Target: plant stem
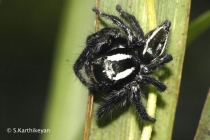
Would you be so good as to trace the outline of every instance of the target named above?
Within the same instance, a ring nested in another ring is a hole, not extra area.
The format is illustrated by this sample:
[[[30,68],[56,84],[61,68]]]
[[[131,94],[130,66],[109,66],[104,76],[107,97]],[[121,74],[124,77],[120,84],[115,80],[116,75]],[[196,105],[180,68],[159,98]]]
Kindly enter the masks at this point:
[[[147,25],[149,30],[151,30],[155,28],[156,28],[157,24],[155,23],[157,23],[156,18],[156,14],[155,9],[154,0],[146,0],[147,17]],[[157,98],[157,94],[154,89],[153,87],[152,90],[149,91],[153,91],[148,94],[147,108],[147,112],[151,117],[155,117],[156,106]],[[151,123],[145,123],[143,127],[141,136],[141,140],[150,140],[153,127],[153,124]]]

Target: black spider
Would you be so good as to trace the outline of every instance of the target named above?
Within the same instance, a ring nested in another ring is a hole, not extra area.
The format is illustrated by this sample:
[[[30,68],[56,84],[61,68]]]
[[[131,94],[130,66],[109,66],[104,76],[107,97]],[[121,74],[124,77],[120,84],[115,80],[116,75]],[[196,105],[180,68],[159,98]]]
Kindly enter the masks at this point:
[[[148,115],[141,101],[141,89],[140,84],[151,84],[157,88],[158,90],[162,92],[166,90],[166,86],[162,83],[150,75],[153,71],[172,60],[172,56],[165,53],[169,33],[169,29],[171,24],[169,20],[167,20],[161,25],[144,36],[143,31],[135,17],[123,11],[119,5],[117,5],[116,9],[124,19],[125,19],[131,24],[131,28],[126,25],[122,20],[115,16],[100,12],[97,8],[93,8],[93,11],[97,14],[110,20],[120,28],[112,27],[107,27],[91,35],[87,38],[86,47],[75,62],[74,69],[75,73],[82,83],[95,95],[100,90],[106,91],[105,97],[101,103],[96,115],[100,118],[109,113],[109,111],[121,105],[122,107],[129,100],[136,108],[139,117],[146,121],[155,122],[155,119]],[[85,68],[85,72],[88,78],[85,78],[82,72],[83,67]]]

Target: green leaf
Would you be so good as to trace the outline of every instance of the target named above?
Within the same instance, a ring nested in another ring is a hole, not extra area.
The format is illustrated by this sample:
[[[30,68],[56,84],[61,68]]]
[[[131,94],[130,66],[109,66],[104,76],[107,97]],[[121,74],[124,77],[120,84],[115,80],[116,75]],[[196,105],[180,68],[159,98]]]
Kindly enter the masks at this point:
[[[161,69],[159,73],[161,81],[167,85],[168,89],[163,93],[158,94],[158,98],[156,116],[157,121],[154,125],[154,129],[152,135],[152,140],[166,140],[171,139],[174,120],[175,113],[179,91],[182,70],[183,60],[185,49],[187,34],[189,16],[190,8],[190,0],[173,1],[157,0],[155,4],[157,23],[159,26],[166,19],[170,20],[172,24],[171,29],[171,34],[170,39],[168,45],[168,53],[173,55],[174,60]],[[89,140],[100,140],[104,139],[115,140],[136,140],[140,139],[143,122],[137,118],[135,110],[133,107],[128,108],[122,108],[123,112],[107,120],[103,120],[99,123],[95,114],[98,107],[98,103],[94,103],[91,124]],[[115,7],[118,3],[126,11],[130,13],[135,15],[146,34],[149,30],[148,26],[150,21],[147,20],[148,16],[145,0],[116,0],[114,1],[108,0],[104,1],[99,1],[99,9],[104,12],[115,15],[120,15],[116,12]],[[109,26],[114,26],[110,22],[102,18],[103,23],[108,23]],[[104,27],[101,23],[99,26],[100,29]],[[144,95],[148,92],[143,91]]]
[[[201,15],[193,21],[191,22],[189,27],[188,34],[187,44],[189,44],[193,41],[201,34],[206,30],[209,28],[210,28],[210,10],[206,12]]]
[[[45,118],[43,122],[43,128],[50,129],[50,133],[42,134],[41,137],[42,140],[77,140],[82,139],[83,131],[84,127],[86,107],[87,101],[88,91],[80,82],[76,77],[73,71],[73,65],[78,56],[85,46],[86,41],[86,37],[94,32],[94,20],[95,16],[91,9],[94,5],[96,1],[76,0],[72,0],[70,1],[66,1],[65,5],[63,8],[63,12],[60,29],[58,36],[57,44],[55,52],[54,64],[52,73],[47,105],[45,114]]]
[[[196,134],[194,140],[209,140],[210,136],[210,118],[209,120],[210,114],[210,90],[209,90],[205,103],[201,117],[199,123]]]
[[[54,65],[52,73],[52,78],[49,93],[49,100],[46,109],[46,114],[43,123],[43,128],[50,129],[50,133],[41,135],[42,140],[56,140],[60,139],[77,140],[82,139],[84,124],[85,114],[88,92],[75,76],[72,68],[75,61],[82,50],[85,46],[85,42],[88,35],[93,33],[94,29],[94,20],[95,14],[90,9],[95,6],[94,1],[84,1],[73,0],[65,4],[63,17],[58,38],[57,48],[55,51]],[[170,1],[160,0],[155,2],[156,16],[158,25],[162,23],[166,18],[172,21],[171,35],[168,47],[168,53],[172,54],[175,59],[162,70],[161,79],[168,87],[167,91],[162,94],[158,94],[158,100],[156,116],[157,121],[154,125],[154,129],[152,139],[163,140],[167,140],[171,138],[176,105],[178,96],[180,83],[182,66],[185,48],[187,32],[190,1],[189,0],[175,1]],[[143,122],[136,117],[136,113],[133,107],[123,109],[123,113],[117,117],[113,116],[112,120],[98,123],[95,113],[98,107],[98,103],[94,103],[89,140],[98,140],[107,139],[114,140],[118,139],[127,140],[140,139],[141,131]],[[115,5],[120,4],[125,11],[135,15],[145,32],[149,32],[145,0],[109,0],[99,2],[99,9],[104,12],[116,15],[120,15],[115,10]],[[107,25],[114,26],[109,21]],[[99,29],[104,27],[101,23]]]

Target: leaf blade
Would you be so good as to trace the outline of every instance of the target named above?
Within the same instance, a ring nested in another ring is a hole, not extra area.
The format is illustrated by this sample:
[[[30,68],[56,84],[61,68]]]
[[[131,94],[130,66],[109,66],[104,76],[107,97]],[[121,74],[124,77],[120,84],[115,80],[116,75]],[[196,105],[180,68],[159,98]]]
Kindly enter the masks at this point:
[[[171,38],[169,42],[168,53],[173,55],[174,59],[170,64],[167,64],[165,75],[163,79],[165,84],[168,85],[168,90],[163,94],[158,94],[158,105],[156,118],[157,120],[154,126],[154,131],[152,137],[153,140],[166,140],[171,139],[176,106],[178,98],[181,76],[184,57],[185,47],[186,43],[190,6],[190,0],[178,1],[170,1],[158,0],[155,4],[157,10],[156,13],[157,21],[158,25],[162,23],[166,18],[172,21]],[[132,138],[136,139],[140,139],[141,128],[142,126],[142,121],[137,120],[134,108],[130,108],[118,117],[114,118],[110,123],[102,127],[97,124],[97,119],[95,114],[98,106],[98,104],[94,104],[94,108],[93,115],[91,122],[91,127],[90,140],[106,139],[115,140],[128,139]],[[108,1],[100,1],[99,5],[99,9],[104,12],[111,14],[118,15],[118,14],[115,10],[115,5],[120,4],[124,10],[130,13],[135,15],[135,16],[146,33],[149,30],[147,24],[147,14],[145,5],[145,1],[141,0],[135,0],[131,1],[121,0],[112,1],[106,0]],[[100,23],[100,28],[104,27]]]
[[[199,123],[196,133],[194,140],[205,140],[209,139],[210,135],[210,129],[209,131],[210,122],[209,118],[210,114],[210,88],[209,91],[207,95],[204,107],[202,113]]]

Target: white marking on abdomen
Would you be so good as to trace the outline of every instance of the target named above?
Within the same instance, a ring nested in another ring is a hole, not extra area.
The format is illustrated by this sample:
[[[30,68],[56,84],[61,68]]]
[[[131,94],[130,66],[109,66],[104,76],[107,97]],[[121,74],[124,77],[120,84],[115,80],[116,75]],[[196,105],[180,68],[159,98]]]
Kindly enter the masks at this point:
[[[118,48],[126,48],[122,45],[119,45]]]
[[[125,71],[118,73],[114,78],[113,76],[113,80],[119,80],[124,78],[131,74],[135,69],[135,67],[131,67],[133,68],[127,69]]]
[[[108,56],[107,55],[107,60],[114,61],[118,61],[127,59],[133,57],[131,55],[123,54],[114,54],[116,55]]]
[[[112,63],[108,62],[110,61],[105,60],[105,70],[103,70],[103,73],[107,73],[106,74],[109,79],[112,79],[112,76],[115,75],[115,71],[113,70]]]

